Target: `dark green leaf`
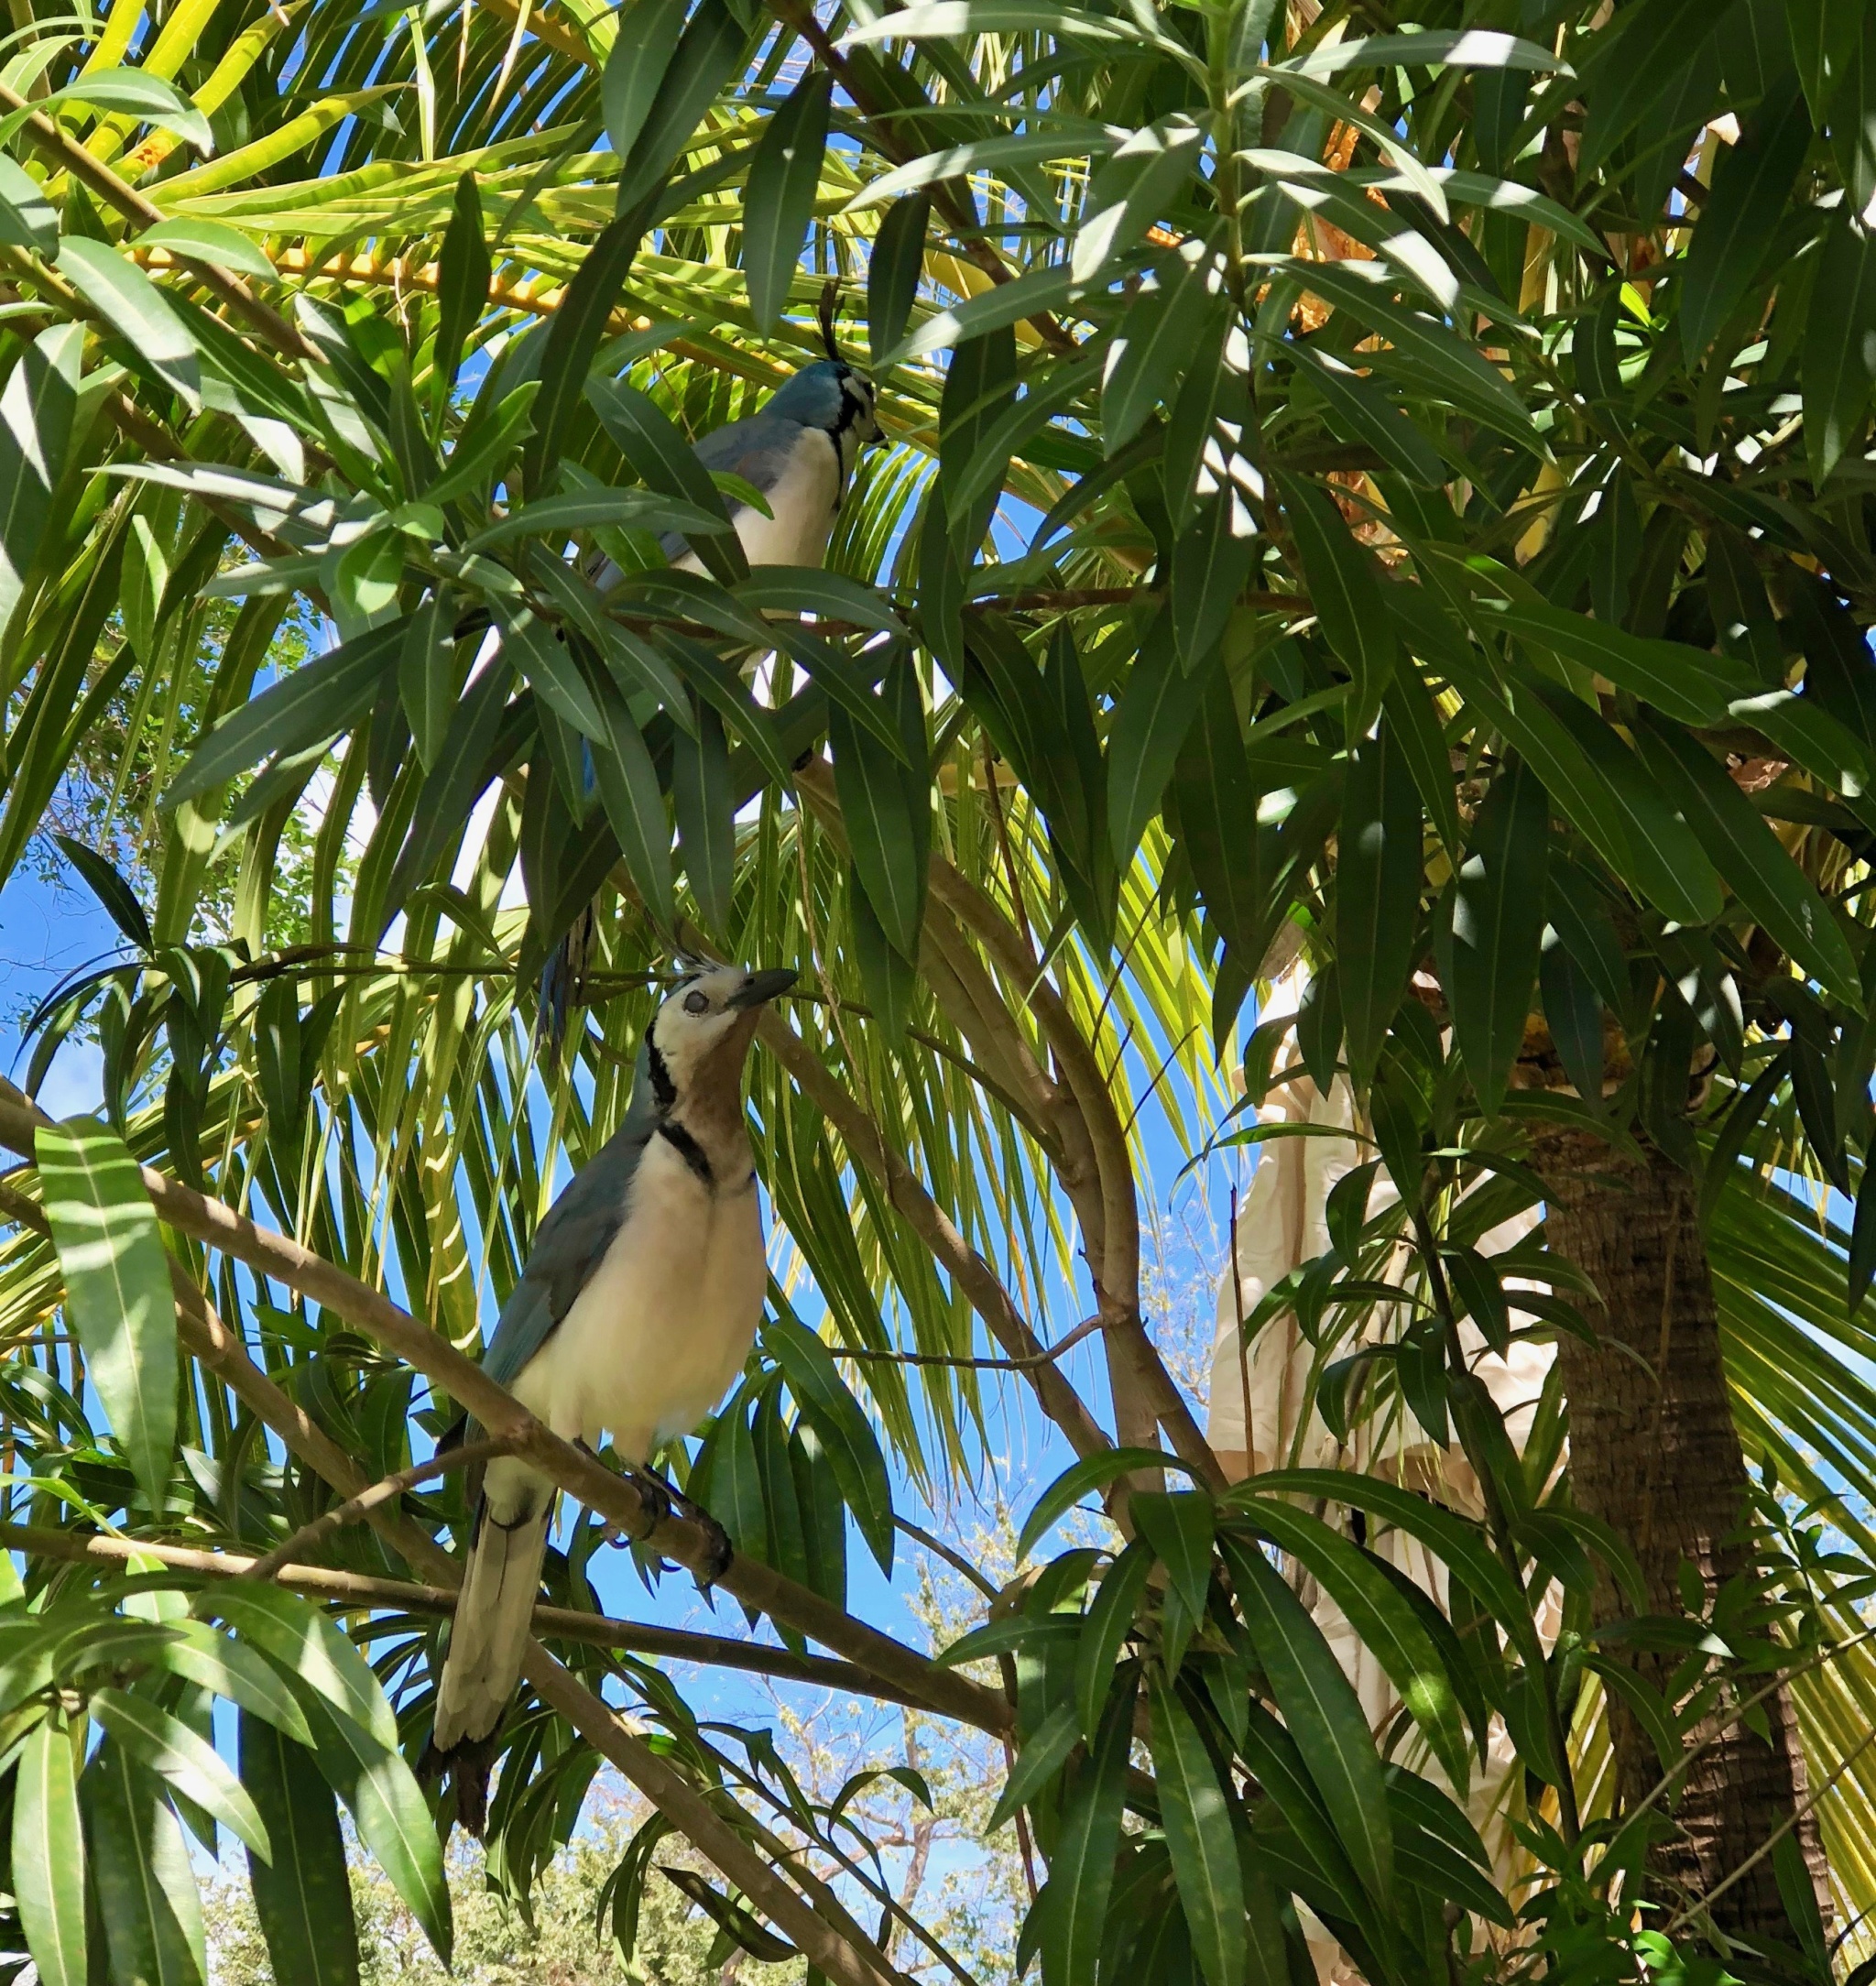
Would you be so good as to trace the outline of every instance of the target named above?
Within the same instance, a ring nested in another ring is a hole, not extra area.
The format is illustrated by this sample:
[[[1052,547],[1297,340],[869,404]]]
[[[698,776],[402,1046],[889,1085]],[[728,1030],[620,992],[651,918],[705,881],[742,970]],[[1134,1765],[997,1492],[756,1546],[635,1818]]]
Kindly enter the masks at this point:
[[[164,1780],[173,1790],[235,1834],[262,1861],[271,1860],[272,1851],[266,1828],[251,1798],[213,1747],[175,1717],[152,1703],[109,1686],[93,1691],[89,1700],[92,1716],[115,1741]]]
[[[1211,1577],[1216,1511],[1210,1496],[1202,1490],[1168,1493],[1137,1490],[1129,1498],[1128,1511],[1139,1533],[1166,1568],[1170,1582],[1195,1620],[1205,1616]]]
[[[1089,1756],[1079,1765],[1067,1789],[1050,1866],[1049,1902],[1043,1931],[1042,1965],[1044,1986],[1094,1986],[1106,1941],[1108,1904],[1120,1840],[1136,1691],[1133,1682],[1108,1694]]]
[[[1260,1549],[1239,1544],[1227,1534],[1223,1546],[1259,1657],[1283,1719],[1355,1870],[1375,1903],[1387,1906],[1393,1882],[1392,1835],[1381,1768],[1359,1699],[1314,1620]]]
[[[1723,148],[1688,251],[1679,302],[1681,339],[1689,362],[1696,364],[1746,294],[1776,240],[1794,181],[1813,135],[1808,112],[1794,72],[1769,93],[1747,124],[1737,145]]]
[[[197,1596],[191,1610],[199,1617],[223,1619],[246,1642],[263,1651],[290,1675],[373,1737],[383,1749],[394,1749],[398,1740],[396,1719],[373,1671],[336,1624],[305,1599],[277,1587],[250,1583],[230,1583],[213,1588]]]
[[[1330,646],[1348,668],[1356,689],[1347,714],[1350,738],[1362,737],[1373,720],[1396,669],[1399,649],[1371,553],[1358,542],[1332,496],[1317,484],[1300,477],[1282,475],[1278,480],[1317,619]]]
[[[1366,1090],[1412,965],[1419,927],[1423,825],[1419,796],[1404,755],[1385,718],[1372,737],[1361,739],[1350,754],[1336,881],[1336,975],[1350,1069],[1358,1089]]]
[[[1257,526],[1236,486],[1227,483],[1219,492],[1201,504],[1197,519],[1174,545],[1170,584],[1174,638],[1182,666],[1188,671],[1201,669],[1222,635],[1251,571]]]
[[[406,632],[406,623],[399,618],[371,627],[292,671],[216,725],[201,743],[163,795],[163,806],[172,809],[222,784],[267,756],[290,753],[340,733],[354,722],[396,667]]]
[[[532,405],[532,428],[523,455],[523,480],[529,491],[542,491],[552,483],[578,410],[588,393],[590,370],[650,218],[655,194],[649,184],[630,193],[636,204],[620,212],[587,249],[548,327],[540,361],[541,391]],[[720,0],[705,0],[698,16],[724,14]],[[622,180],[620,200],[628,197]],[[661,177],[661,165],[650,179]]]
[[[1075,1655],[1074,1687],[1084,1734],[1094,1744],[1110,1695],[1114,1668],[1126,1637],[1131,1630],[1156,1557],[1145,1543],[1136,1540],[1125,1548],[1106,1572],[1085,1617]]]
[[[451,220],[445,232],[439,263],[438,319],[432,358],[437,374],[445,383],[454,378],[464,344],[487,305],[492,266],[484,231],[484,217],[474,172],[466,170],[458,178]]]
[[[1193,722],[1209,690],[1212,673],[1220,664],[1216,649],[1204,666],[1189,673],[1181,665],[1170,609],[1162,611],[1147,630],[1109,732],[1107,805],[1110,840],[1117,868],[1124,872],[1131,864]]]
[[[450,1962],[453,1935],[450,1895],[444,1877],[442,1849],[431,1817],[414,1778],[398,1751],[387,1749],[349,1716],[333,1714],[324,1693],[310,1688],[301,1697],[315,1736],[314,1754],[320,1770],[351,1812],[360,1835],[445,1966]]]
[[[244,1710],[240,1719],[239,1751],[241,1777],[267,1825],[276,1852],[271,1865],[250,1857],[249,1869],[256,1907],[276,1986],[355,1986],[359,1977],[359,1951],[342,1834],[334,1797],[308,1749]]]
[[[1452,904],[1452,972],[1448,985],[1457,1041],[1483,1114],[1495,1117],[1522,1043],[1538,966],[1540,940],[1545,921],[1545,877],[1549,833],[1547,795],[1524,761],[1514,758],[1500,769],[1472,824],[1468,849],[1457,873]]]
[[[1149,1675],[1149,1689],[1152,1757],[1163,1825],[1181,1904],[1194,1951],[1208,1986],[1243,1986],[1248,1949],[1242,1871],[1229,1803],[1205,1742],[1173,1687],[1157,1675]]]
[[[637,134],[622,158],[617,197],[620,202],[645,202],[648,210],[660,182],[725,82],[743,68],[749,37],[723,0],[700,0],[660,74],[642,84],[636,78],[612,100],[623,131],[627,114],[646,96]],[[652,57],[646,69],[655,71],[656,53],[669,29],[660,12],[647,10],[648,28],[641,49]]]
[[[1695,833],[1749,913],[1789,955],[1835,997],[1860,1009],[1862,1004],[1860,977],[1849,944],[1816,889],[1786,851],[1763,817],[1724,769],[1698,743],[1671,725],[1645,715],[1634,733],[1643,761]]]
[[[625,381],[593,378],[585,384],[586,398],[631,468],[651,488],[683,499],[706,513],[728,516],[720,495],[696,454],[654,400]],[[747,576],[748,567],[735,537],[702,533],[690,547],[718,579],[730,584]]]
[[[1118,1447],[1085,1457],[1063,1472],[1042,1493],[1021,1529],[1017,1546],[1018,1563],[1028,1556],[1037,1541],[1089,1490],[1104,1488],[1130,1472],[1172,1467],[1194,1472],[1181,1460],[1162,1451],[1140,1447]]]
[[[204,1977],[204,1937],[199,1896],[182,1832],[158,1779],[116,1744],[106,1740],[95,1753],[80,1784],[91,1862],[114,1978],[149,1986],[200,1986]]]
[[[771,1315],[764,1326],[763,1342],[780,1365],[799,1407],[812,1420],[841,1486],[842,1494],[886,1576],[889,1577],[895,1555],[890,1485],[882,1451],[864,1412],[841,1378],[834,1359],[823,1340],[792,1319]]]
[[[671,828],[656,772],[642,734],[617,689],[608,682],[598,692],[602,729],[593,747],[594,772],[602,804],[647,910],[659,929],[670,932],[675,912],[671,864]]]
[[[117,927],[134,946],[147,954],[154,950],[154,943],[143,908],[118,871],[104,857],[64,834],[54,834],[52,839],[90,887]]]
[[[1445,1653],[1412,1609],[1390,1582],[1379,1565],[1356,1544],[1312,1513],[1275,1499],[1261,1499],[1251,1508],[1255,1523],[1270,1539],[1305,1567],[1351,1622],[1364,1647],[1373,1653],[1426,1738],[1453,1784],[1464,1787],[1468,1773],[1466,1733],[1458,1695]]]
[[[824,159],[832,94],[833,76],[824,70],[812,68],[769,121],[749,171],[743,220],[743,257],[753,318],[758,332],[771,331],[785,306],[813,214]]]
[[[673,739],[672,791],[682,859],[693,894],[711,930],[725,934],[730,930],[736,841],[735,800],[729,778],[727,745],[720,715],[707,704],[697,707],[693,737],[680,735]]]
[[[872,364],[877,367],[884,355],[903,343],[922,266],[930,202],[928,194],[918,192],[893,202],[880,223],[867,265],[868,343]]]

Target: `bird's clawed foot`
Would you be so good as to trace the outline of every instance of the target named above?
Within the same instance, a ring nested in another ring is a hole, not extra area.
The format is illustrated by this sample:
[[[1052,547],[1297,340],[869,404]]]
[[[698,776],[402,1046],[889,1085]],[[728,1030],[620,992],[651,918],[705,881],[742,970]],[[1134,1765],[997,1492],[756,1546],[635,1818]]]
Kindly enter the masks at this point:
[[[696,1575],[705,1593],[726,1573],[734,1555],[730,1540],[718,1521],[700,1504],[682,1494],[656,1471],[647,1467],[629,1471],[629,1478],[649,1508],[653,1531],[675,1514],[697,1525],[707,1540],[705,1553]]]

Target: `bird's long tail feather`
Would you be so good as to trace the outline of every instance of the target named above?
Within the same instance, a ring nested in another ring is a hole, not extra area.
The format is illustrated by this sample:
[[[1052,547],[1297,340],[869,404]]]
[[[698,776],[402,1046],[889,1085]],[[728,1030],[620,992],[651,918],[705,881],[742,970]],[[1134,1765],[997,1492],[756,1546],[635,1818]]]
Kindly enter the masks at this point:
[[[551,1492],[524,1501],[507,1522],[500,1522],[485,1501],[473,1539],[437,1700],[432,1743],[440,1761],[465,1749],[479,1747],[494,1735],[515,1694],[537,1596],[552,1503]]]

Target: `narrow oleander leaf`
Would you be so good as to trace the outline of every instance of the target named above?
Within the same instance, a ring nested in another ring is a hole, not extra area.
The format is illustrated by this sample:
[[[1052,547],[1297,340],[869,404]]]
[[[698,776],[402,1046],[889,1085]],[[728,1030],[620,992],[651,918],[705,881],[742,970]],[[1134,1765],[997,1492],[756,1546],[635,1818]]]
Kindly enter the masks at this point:
[[[181,1676],[239,1706],[244,1713],[265,1719],[301,1744],[311,1743],[311,1733],[298,1701],[277,1670],[252,1648],[201,1621],[180,1619],[164,1623],[176,1638],[155,1655],[157,1667]]]
[[[750,168],[743,222],[743,256],[752,315],[759,332],[772,331],[785,305],[814,207],[824,159],[834,79],[828,71],[811,70],[769,121]]]
[[[1833,996],[1859,1010],[1863,1004],[1860,977],[1849,944],[1821,895],[1738,785],[1701,745],[1674,726],[1645,717],[1634,733],[1643,760],[1753,920]]]
[[[1145,635],[1109,733],[1107,807],[1110,841],[1117,869],[1123,872],[1130,866],[1215,673],[1223,664],[1216,648],[1191,671],[1182,666],[1170,609],[1156,617]]]
[[[197,346],[190,326],[151,278],[126,256],[103,243],[68,235],[61,239],[57,262],[60,270],[152,371],[196,412],[202,406],[201,375]]]
[[[531,409],[532,427],[523,453],[523,481],[529,491],[543,491],[551,486],[588,385],[592,366],[652,214],[656,185],[647,185],[630,195],[636,203],[622,210],[588,247],[549,325],[540,361],[541,389]],[[705,8],[723,12],[719,0],[705,0]]]
[[[867,266],[868,349],[872,365],[877,368],[884,355],[903,344],[922,267],[930,204],[929,195],[918,191],[894,202],[880,223]]]
[[[1137,1684],[1131,1677],[1122,1687],[1108,1689],[1090,1752],[1075,1770],[1068,1784],[1050,1865],[1049,1903],[1042,1947],[1043,1986],[1094,1986],[1106,1941],[1108,1910],[1121,1835]]]
[[[1548,853],[1548,801],[1541,784],[1523,760],[1514,757],[1502,767],[1472,823],[1468,847],[1457,871],[1452,904],[1452,972],[1448,985],[1456,1039],[1483,1114],[1495,1117],[1521,1049],[1533,993],[1545,915],[1544,882]]]
[[[621,159],[628,157],[660,94],[684,26],[688,0],[636,0],[635,5],[619,11],[614,39],[601,75],[600,104],[605,132],[613,150]]]
[[[856,721],[845,704],[836,704],[829,710],[828,729],[834,753],[834,779],[856,876],[888,941],[908,961],[918,957],[927,878],[924,834],[920,810],[930,810],[922,779],[910,780],[904,761],[884,747],[874,730]]]
[[[832,1354],[820,1337],[791,1318],[773,1316],[764,1325],[763,1343],[779,1362],[800,1408],[812,1419],[848,1506],[883,1572],[889,1577],[894,1561],[894,1530],[890,1483],[883,1452],[863,1409],[842,1380]]]
[[[65,1283],[67,1318],[85,1355],[88,1376],[131,1469],[154,1511],[163,1511],[176,1446],[179,1362],[169,1263],[139,1167],[116,1133],[93,1118],[74,1118],[38,1131],[37,1150],[44,1202]]]
[[[1842,458],[1857,445],[1876,385],[1876,235],[1860,221],[1843,215],[1834,220],[1827,235],[1806,318],[1803,359],[1804,431],[1814,485],[1821,486]]]
[[[1129,1497],[1128,1510],[1140,1537],[1145,1541],[1166,1569],[1171,1588],[1179,1594],[1194,1620],[1205,1616],[1212,1571],[1212,1553],[1216,1511],[1209,1495],[1202,1491],[1158,1492],[1137,1490]]]
[[[65,469],[79,386],[83,337],[81,325],[58,325],[43,333],[22,351],[0,392],[0,629],[13,617],[50,516],[50,500]]]
[[[644,738],[623,697],[608,681],[600,691],[601,726],[591,754],[601,802],[647,910],[661,931],[672,930],[675,909],[671,860],[671,827],[653,762]]]
[[[406,621],[398,618],[371,627],[290,672],[217,724],[200,744],[162,796],[162,806],[172,809],[218,786],[267,757],[292,753],[343,732],[356,719],[397,666],[406,632]]]
[[[1455,1785],[1465,1786],[1469,1768],[1464,1708],[1445,1651],[1379,1565],[1357,1544],[1310,1512],[1273,1499],[1260,1499],[1254,1508],[1254,1521],[1264,1534],[1309,1570],[1357,1629],[1364,1646],[1374,1653]]]
[[[1811,119],[1794,72],[1787,71],[1787,79],[1770,92],[1747,124],[1738,144],[1723,149],[1687,255],[1679,303],[1681,339],[1689,362],[1696,364],[1761,270],[1784,220],[1787,198],[1812,137]]]
[[[115,1740],[166,1782],[178,1794],[228,1828],[262,1861],[270,1861],[273,1854],[267,1829],[253,1801],[233,1772],[213,1749],[185,1724],[156,1705],[107,1686],[91,1693],[91,1715]]]
[[[1372,722],[1394,674],[1400,650],[1372,554],[1358,541],[1329,492],[1308,479],[1284,475],[1278,482],[1314,610],[1326,641],[1349,670],[1355,687],[1347,715],[1350,737],[1360,737]]]
[[[459,178],[439,261],[438,321],[431,361],[439,376],[445,385],[454,378],[465,343],[487,305],[493,267],[485,235],[484,218],[475,173],[465,170]]]
[[[1182,667],[1189,672],[1201,667],[1222,635],[1249,575],[1255,547],[1255,522],[1234,486],[1228,485],[1201,504],[1195,522],[1175,543],[1172,563],[1171,590],[1174,638]]]
[[[1155,1779],[1176,1886],[1195,1955],[1208,1986],[1243,1986],[1248,1946],[1243,1874],[1229,1803],[1205,1743],[1173,1686],[1154,1674],[1149,1683],[1151,1740]]]
[[[28,1948],[43,1986],[84,1986],[88,1977],[87,1870],[72,1736],[60,1719],[49,1715],[28,1733],[22,1745],[13,1802],[11,1880]]]
[[[1423,821],[1419,794],[1405,756],[1385,718],[1373,736],[1360,741],[1352,751],[1345,797],[1336,884],[1336,981],[1350,1069],[1358,1089],[1366,1090],[1412,968],[1420,925]]]
[[[1080,1737],[1074,1707],[1064,1702],[1057,1704],[1022,1743],[1004,1787],[982,1830],[987,1836],[995,1832],[1034,1799],[1057,1776]]]
[[[314,1754],[320,1770],[350,1811],[363,1840],[445,1965],[450,1963],[453,1943],[451,1899],[444,1875],[442,1848],[430,1811],[410,1771],[397,1750],[386,1748],[349,1717],[333,1714],[324,1695],[309,1690],[301,1699],[315,1736]]]
[[[1016,1546],[1018,1563],[1027,1556],[1038,1540],[1087,1492],[1107,1487],[1123,1476],[1135,1471],[1172,1467],[1192,1473],[1187,1465],[1163,1451],[1140,1447],[1117,1447],[1083,1457],[1065,1470],[1043,1491],[1024,1523]]]
[[[109,1950],[111,1977],[146,1986],[202,1986],[206,1974],[204,1933],[199,1894],[183,1831],[157,1776],[117,1743],[107,1740],[94,1753],[80,1785],[99,1913]]]
[[[144,909],[118,870],[102,855],[66,835],[53,834],[54,842],[83,878],[125,938],[146,955],[154,949],[154,942]]]
[[[1387,1906],[1393,1885],[1393,1846],[1383,1773],[1361,1703],[1315,1621],[1260,1548],[1240,1544],[1227,1534],[1224,1549],[1258,1655],[1286,1726],[1358,1877],[1377,1904]]]
[[[724,0],[702,0],[690,16],[657,81],[632,84],[632,102],[644,101],[642,119],[627,150],[622,151],[617,198],[622,207],[628,202],[645,202],[647,213],[660,184],[725,83],[744,68],[749,47],[749,32]],[[648,49],[661,49],[667,28],[657,15],[651,15],[646,42]]]
[[[275,1851],[271,1863],[250,1856],[249,1870],[256,1908],[276,1986],[356,1986],[361,1971],[358,1941],[336,1801],[310,1751],[272,1724],[244,1712],[239,1724],[240,1775],[267,1828]]]
[[[1143,1541],[1136,1540],[1126,1547],[1107,1571],[1085,1617],[1075,1655],[1074,1688],[1084,1734],[1093,1745],[1109,1698],[1115,1667],[1126,1637],[1131,1630],[1155,1562],[1155,1554]]]
[[[730,779],[727,740],[720,713],[701,702],[696,708],[693,736],[676,735],[672,747],[672,793],[682,859],[693,893],[711,929],[719,934],[729,932],[735,874],[736,799]]]
[[[191,1604],[197,1617],[224,1619],[243,1641],[264,1652],[287,1672],[388,1749],[398,1742],[396,1719],[374,1672],[337,1625],[308,1601],[278,1587],[232,1582],[202,1592]]]
[[[631,468],[649,487],[686,501],[709,515],[728,518],[722,498],[694,451],[656,401],[624,380],[594,378],[584,386],[587,400]],[[748,576],[748,566],[735,535],[711,532],[690,541],[692,549],[718,579],[730,584]]]

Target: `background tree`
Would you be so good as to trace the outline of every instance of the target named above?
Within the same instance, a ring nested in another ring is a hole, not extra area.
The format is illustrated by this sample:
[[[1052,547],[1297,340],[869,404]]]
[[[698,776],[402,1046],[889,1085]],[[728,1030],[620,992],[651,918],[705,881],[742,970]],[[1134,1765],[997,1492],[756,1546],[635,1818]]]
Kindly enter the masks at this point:
[[[660,1811],[620,1861],[612,1921],[625,1929],[667,1825],[727,1882],[703,1907],[758,1959],[786,1942],[844,1986],[953,1960],[881,1876],[857,1811],[818,1795],[759,1734],[701,1721],[648,1656],[679,1652],[869,1692],[1012,1743],[1009,1787],[1047,1877],[1009,1961],[1054,1981],[1268,1974],[1301,1964],[1304,1905],[1371,1980],[1657,1966],[1711,1938],[1737,1973],[1825,1970],[1831,1893],[1853,1934],[1871,1896],[1865,1505],[1876,1431],[1860,1309],[1876,1263],[1869,1138],[1870,506],[1876,28],[1828,0],[1588,5],[1087,7],[947,0],[890,14],[711,0],[427,12],[226,3],[21,20],[5,69],[2,876],[111,771],[91,846],[65,846],[125,942],[36,1015],[27,1093],[74,1027],[104,1045],[104,1118],[53,1128],[5,1095],[5,1379],[26,1577],[4,1623],[16,1910],[42,1978],[191,1976],[202,1947],[183,1826],[246,1841],[277,1976],[350,1977],[334,1794],[442,1954],[450,1934],[436,1820],[418,1785],[459,1491],[429,1443],[462,1406],[573,1497],[490,1826],[498,1879],[524,1896],[605,1758]],[[737,1544],[725,1588],[783,1646],[663,1642],[599,1615],[590,1560],[607,1523],[683,1566],[702,1541],[518,1413],[465,1359],[561,1178],[615,1122],[659,967],[679,944],[807,966],[807,998],[765,1023],[754,1097],[765,1183],[795,1255],[744,1383],[678,1468]],[[1236,1033],[1252,988],[1300,946],[1314,972],[1301,1052],[1319,1088],[1346,1072],[1399,1200],[1338,1197],[1331,1250],[1282,1295],[1317,1340],[1326,1407],[1461,1446],[1485,1493],[1478,1523],[1369,1478],[1276,1469],[1229,1491],[1152,1331],[1142,1286],[1141,1167],[1150,1127],[1199,1143],[1226,1105],[1220,1064],[1264,1090],[1272,1036]],[[1093,1490],[1114,1531],[1042,1555],[938,1665],[847,1609],[851,1555],[896,1565],[893,1482],[937,1490],[986,1467],[987,1360],[1003,1362],[1070,1468],[1027,1518],[1025,1555]],[[894,438],[849,501],[825,572],[747,571],[682,439],[740,411],[815,347],[812,309],[830,278]],[[1568,1478],[1512,1456],[1467,1359],[1517,1329],[1557,1333]],[[1532,1883],[1500,1896],[1456,1804],[1494,1716],[1526,1764]],[[1373,1733],[1295,1593],[1313,1579],[1358,1621],[1410,1714]],[[1366,1523],[1412,1531],[1449,1570],[1444,1608],[1388,1578]],[[1543,1198],[1554,1253],[1486,1263],[1480,1224]],[[1403,1246],[1418,1264],[1403,1293],[1362,1265]],[[675,529],[708,572],[672,573],[654,542]],[[1566,1596],[1554,1649],[1532,1624],[1554,1586]]]

